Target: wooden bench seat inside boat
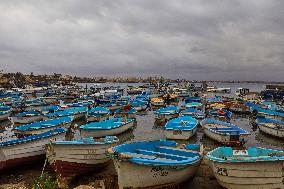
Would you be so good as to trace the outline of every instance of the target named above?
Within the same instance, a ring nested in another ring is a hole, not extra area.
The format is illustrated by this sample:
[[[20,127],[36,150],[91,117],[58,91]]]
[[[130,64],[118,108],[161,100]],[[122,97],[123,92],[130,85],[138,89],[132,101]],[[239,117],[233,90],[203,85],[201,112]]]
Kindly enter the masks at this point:
[[[124,152],[123,154],[131,157],[136,157],[146,159],[152,159],[152,160],[156,159],[165,160],[170,160],[166,158],[163,158],[155,156],[148,155],[137,153],[128,152]]]
[[[161,157],[163,158],[175,160],[185,160],[189,158],[189,157],[178,155],[166,153],[163,153],[155,151],[151,151],[147,150],[137,149],[138,152],[146,155]]]
[[[184,149],[186,148],[181,148],[166,146],[160,146],[155,148],[161,149],[165,149],[178,151],[187,152],[191,152],[198,153],[198,152],[194,150]]]

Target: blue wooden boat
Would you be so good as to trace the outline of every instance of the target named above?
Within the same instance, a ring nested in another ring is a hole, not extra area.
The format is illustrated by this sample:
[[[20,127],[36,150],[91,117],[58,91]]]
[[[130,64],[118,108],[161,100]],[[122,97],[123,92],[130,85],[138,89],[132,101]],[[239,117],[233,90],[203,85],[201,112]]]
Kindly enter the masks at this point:
[[[137,111],[145,111],[147,108],[148,102],[143,100],[137,99],[136,100],[130,101],[131,106]]]
[[[53,106],[46,107],[40,110],[43,114],[53,113],[59,110],[60,110],[60,106],[56,105],[51,105]]]
[[[5,106],[0,106],[0,121],[7,120],[9,116],[10,116],[12,112],[12,108],[9,106],[7,106],[3,105]]]
[[[254,148],[254,147],[246,149],[233,149],[229,147],[219,147],[212,151],[207,154],[206,157],[208,159],[212,162],[212,166],[214,174],[218,181],[220,185],[225,188],[232,189],[237,189],[244,188],[249,189],[262,188],[260,189],[284,188],[283,178],[284,172],[283,168],[284,158],[284,152],[282,151],[263,148]]]
[[[67,116],[69,117],[61,117],[53,119],[41,121],[19,126],[14,128],[14,133],[15,133],[21,136],[29,135],[33,135],[43,133],[56,128],[69,128],[71,125],[72,120],[73,122],[73,117],[71,116]]]
[[[181,109],[175,106],[167,106],[169,107],[161,108],[159,109],[154,112],[156,115],[156,119],[164,121],[170,120],[170,119],[178,117],[180,110]]]
[[[98,138],[106,136],[115,136],[120,134],[134,127],[135,119],[115,118],[113,118],[111,119],[98,122],[93,122],[80,126],[80,128],[81,136],[86,137],[93,137]]]
[[[202,99],[200,97],[196,97],[188,96],[190,97],[186,97],[184,100],[186,104],[187,103],[196,102],[201,103]]]
[[[62,110],[57,111],[53,113],[49,113],[44,116],[48,118],[46,119],[49,119],[59,117],[73,116],[75,120],[83,118],[86,114],[88,110],[88,108],[86,107],[76,107],[78,108],[73,108]]]
[[[131,118],[135,119],[136,117],[136,115],[137,111],[133,108],[131,107],[129,110],[125,111],[122,109],[115,110],[114,113],[115,117],[121,117],[126,116],[127,118]]]
[[[203,105],[202,103],[196,102],[189,102],[191,103],[186,103],[181,105],[182,108],[185,109],[190,108],[194,108],[201,109]]]
[[[274,136],[281,138],[284,138],[284,122],[276,119],[267,118],[263,117],[260,117],[256,119],[256,123],[258,124],[259,129],[263,132],[268,134]]]
[[[196,134],[197,130],[198,120],[189,116],[183,116],[169,120],[166,124],[164,128],[165,130],[165,135],[167,139],[176,139],[187,140]]]
[[[283,119],[284,117],[284,113],[270,110],[269,109],[265,109],[258,107],[255,106],[251,108],[252,110],[257,111],[258,116],[263,116],[269,118],[276,118]]]
[[[210,116],[215,117],[217,117],[222,119],[226,118],[224,119],[230,119],[232,116],[232,112],[228,110],[224,109],[213,109],[208,112]]]
[[[202,111],[195,108],[188,108],[186,109],[180,112],[182,113],[179,114],[183,115],[187,115],[197,119],[204,119],[205,117],[205,113]]]
[[[200,145],[194,144],[188,144],[180,148],[176,142],[172,141],[160,140],[162,141],[150,141],[138,142],[127,144],[123,144],[109,149],[108,152],[113,159],[118,176],[118,182],[119,188],[132,188],[155,187],[159,186],[160,187],[171,185],[172,186],[183,182],[193,177],[199,167],[202,156],[200,152]]]
[[[242,145],[247,141],[250,134],[249,132],[233,124],[209,118],[207,118],[200,122],[200,124],[204,130],[205,135],[214,140],[220,143],[227,145],[234,146],[238,146]]]
[[[28,112],[24,112],[16,114],[15,115],[11,117],[11,121],[15,123],[25,124],[34,122],[38,121],[43,120],[44,117],[43,116],[41,112],[37,111],[26,111]]]
[[[110,110],[108,108],[104,107],[102,107],[98,106],[98,107],[93,108],[88,111],[87,116],[87,121],[90,122],[97,121],[101,121],[105,120],[109,118]]]
[[[94,103],[95,102],[89,101],[80,101],[82,102],[78,102],[67,104],[65,105],[69,108],[73,108],[82,107],[92,108]]]
[[[18,139],[14,139],[2,142],[0,142],[0,172],[5,169],[9,169],[9,168],[21,166],[25,164],[32,164],[37,160],[44,159],[45,155],[45,145],[52,141],[59,140],[64,140],[65,138],[66,130],[62,128],[58,128],[58,129],[51,130],[47,132]]]
[[[105,166],[110,162],[111,158],[107,156],[106,152],[108,148],[112,147],[118,143],[118,138],[114,136],[108,136],[99,139],[95,139],[91,137],[76,139],[69,141],[55,141],[47,145],[46,158],[47,156],[48,161],[53,168],[57,175],[61,178],[67,177],[68,178],[73,177],[80,174],[96,170]]]

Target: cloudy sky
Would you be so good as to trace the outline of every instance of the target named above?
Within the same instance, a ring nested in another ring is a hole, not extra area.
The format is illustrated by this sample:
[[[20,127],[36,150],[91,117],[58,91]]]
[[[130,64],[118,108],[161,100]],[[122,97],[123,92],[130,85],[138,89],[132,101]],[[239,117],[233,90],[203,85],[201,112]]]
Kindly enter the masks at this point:
[[[153,75],[161,75],[173,78],[181,78],[203,80],[259,80],[284,81],[284,0],[278,0],[65,0],[0,0],[0,68],[7,72],[42,73],[59,73],[86,76],[107,75],[123,76],[134,75],[146,76]]]

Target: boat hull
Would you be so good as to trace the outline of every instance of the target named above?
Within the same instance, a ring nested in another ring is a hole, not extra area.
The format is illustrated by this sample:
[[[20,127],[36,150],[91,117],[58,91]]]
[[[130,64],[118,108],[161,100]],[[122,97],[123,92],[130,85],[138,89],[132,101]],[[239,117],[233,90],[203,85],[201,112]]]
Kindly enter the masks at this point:
[[[146,187],[161,186],[159,187],[166,186],[171,186],[176,185],[185,181],[194,176],[199,166],[199,161],[191,165],[185,166],[153,166],[141,165],[133,163],[126,161],[120,161],[115,159],[114,162],[116,170],[118,175],[118,179],[119,189],[128,188],[139,188]]]
[[[27,131],[21,130],[14,130],[14,133],[18,135],[25,136],[40,134],[48,131],[51,130],[59,128],[69,128],[71,126],[71,122],[69,123],[61,124],[57,126],[44,128],[31,130],[25,130]]]
[[[11,114],[11,112],[1,115],[0,116],[0,121],[3,121],[8,119],[8,118]]]
[[[239,136],[238,140],[232,140],[231,136],[229,135],[223,135],[213,132],[212,132],[206,128],[204,128],[204,134],[211,139],[217,141],[217,142],[225,145],[234,146],[238,146],[244,144],[248,139],[248,135],[239,135]]]
[[[100,129],[87,130],[83,129],[80,130],[82,138],[83,137],[93,137],[98,138],[106,136],[115,136],[124,132],[134,127],[134,121],[127,123],[117,128],[113,129],[104,130]]]
[[[258,124],[260,130],[265,133],[276,137],[283,138],[284,138],[284,129],[275,129],[265,126],[261,124]]]
[[[44,158],[45,154],[45,145],[49,143],[51,141],[60,140],[64,140],[65,138],[65,133],[61,133],[63,134],[60,134],[39,140],[35,140],[30,142],[18,144],[0,148],[0,171],[8,169],[14,167],[20,166],[26,164],[30,164],[37,160]]]
[[[283,170],[284,166],[283,161],[266,162],[265,161],[261,162],[257,162],[237,163],[225,163],[213,162],[212,165],[214,174],[217,179],[219,184],[226,188],[231,189],[238,189],[242,188],[251,189],[257,188],[259,189],[284,188],[283,179]]]
[[[92,144],[86,145],[87,144],[81,145],[74,145],[70,144],[66,145],[54,144],[49,144],[47,147],[46,156],[48,159],[48,161],[55,171],[60,177],[73,177],[80,174],[96,170],[105,166],[110,162],[110,158],[105,154],[106,150],[115,144],[106,144],[96,145]]]
[[[41,115],[37,116],[23,117],[12,117],[12,122],[16,123],[25,124],[32,123],[34,122],[43,120],[43,116]]]

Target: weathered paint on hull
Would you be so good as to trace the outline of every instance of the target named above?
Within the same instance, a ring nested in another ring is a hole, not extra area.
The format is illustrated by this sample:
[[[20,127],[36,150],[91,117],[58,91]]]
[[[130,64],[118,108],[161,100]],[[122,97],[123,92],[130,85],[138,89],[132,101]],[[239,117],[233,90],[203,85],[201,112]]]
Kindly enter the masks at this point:
[[[93,137],[98,138],[106,136],[115,136],[124,132],[134,127],[134,121],[123,125],[120,127],[114,129],[104,130],[80,130],[82,138],[83,137]]]
[[[0,148],[0,171],[3,169],[9,168],[23,164],[29,163],[33,163],[33,161],[29,161],[29,159],[37,159],[41,157],[44,157],[45,153],[45,145],[49,143],[50,141],[59,140],[64,140],[65,138],[65,133],[61,133],[63,134],[56,135],[48,138],[45,138],[41,140],[37,140],[30,142],[14,145],[9,146]]]
[[[5,173],[6,170],[16,167],[21,167],[19,166],[27,165],[33,163],[37,161],[44,160],[45,156],[46,155],[42,154],[40,155],[32,156],[20,158],[12,159],[5,161],[0,161],[0,173]]]
[[[261,124],[258,124],[259,128],[261,131],[270,135],[275,136],[280,138],[284,138],[284,129],[273,129],[269,127],[265,126]]]
[[[47,147],[46,156],[49,162],[53,167],[56,173],[62,177],[71,177],[87,172],[95,170],[107,165],[109,163],[110,159],[105,153],[107,149],[113,146],[115,144],[93,145],[95,144],[85,145],[67,145],[49,144]]]
[[[52,166],[56,173],[58,175],[62,178],[63,177],[74,177],[74,176],[89,172],[97,170],[102,168],[108,165],[110,163],[108,162],[100,164],[87,164],[81,163],[67,162],[59,160],[55,160],[51,166]]]
[[[271,188],[277,189],[284,188],[284,182],[283,184],[284,174],[284,169],[283,171],[284,166],[283,161],[279,161],[275,162],[263,162],[241,163],[223,163],[213,162],[212,165],[214,174],[217,179],[219,184],[226,188],[231,189],[239,189],[243,188],[247,189],[251,189],[255,188],[260,189],[273,189]]]
[[[43,116],[41,115],[37,116],[25,117],[12,117],[12,121],[15,123],[25,124],[32,123],[34,122],[43,120]]]
[[[8,118],[11,114],[11,112],[6,114],[0,115],[0,121],[3,121],[8,119]]]
[[[22,136],[26,136],[40,134],[48,131],[52,129],[63,128],[69,128],[71,125],[71,123],[66,123],[68,124],[62,124],[54,127],[50,127],[41,129],[30,130],[24,131],[14,130],[14,133],[19,135]]]
[[[197,130],[197,127],[192,130],[190,131],[179,131],[181,132],[174,130],[166,130],[164,131],[165,133],[166,138],[169,139],[187,140],[189,139],[196,134]]]
[[[118,175],[118,179],[119,189],[128,188],[140,188],[145,187],[158,186],[175,185],[183,182],[193,177],[197,170],[199,166],[199,161],[192,165],[180,167],[172,166],[174,167],[155,167],[143,165],[140,165],[133,163],[125,161],[114,160],[115,167]]]
[[[213,140],[214,140],[222,144],[229,145],[241,145],[241,143],[237,144],[239,143],[236,141],[232,141],[230,140],[230,136],[228,135],[221,135],[210,131],[206,128],[204,126],[204,133],[205,135]],[[247,140],[247,135],[240,135],[239,138],[239,142],[245,143]]]

